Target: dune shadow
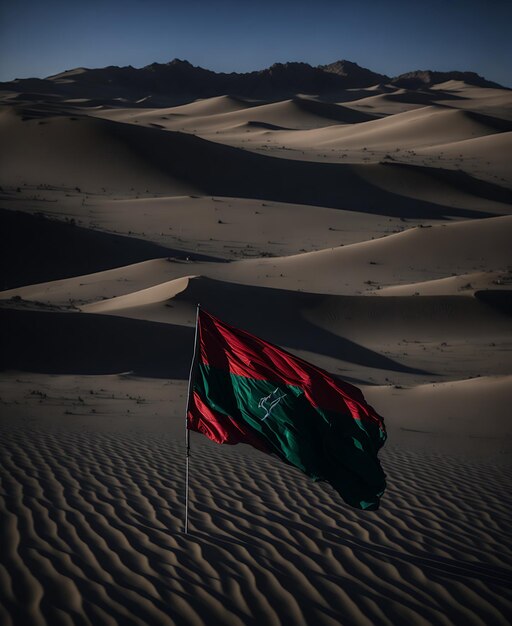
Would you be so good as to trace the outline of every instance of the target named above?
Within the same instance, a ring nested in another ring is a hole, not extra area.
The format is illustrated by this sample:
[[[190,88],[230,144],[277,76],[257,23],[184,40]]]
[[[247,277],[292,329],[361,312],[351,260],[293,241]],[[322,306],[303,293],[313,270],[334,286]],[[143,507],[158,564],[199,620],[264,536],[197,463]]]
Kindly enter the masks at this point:
[[[428,91],[417,91],[411,90],[404,93],[389,93],[384,96],[386,100],[401,102],[401,103],[427,105],[432,102],[437,104],[437,101],[458,100],[465,100],[468,98],[453,93],[440,91],[436,92]]]
[[[428,372],[406,366],[375,351],[345,337],[337,335],[314,324],[304,317],[302,312],[309,307],[318,304],[325,296],[265,287],[248,286],[203,278],[190,280],[186,290],[175,297],[176,301],[184,300],[193,303],[200,302],[204,309],[230,324],[248,331],[272,343],[294,350],[301,350],[368,367],[406,373],[427,374]]]
[[[297,130],[289,127],[279,126],[271,123],[260,121],[254,120],[250,120],[246,123],[248,127],[261,128],[267,130],[273,130],[277,131],[286,130]]]
[[[316,100],[312,100],[305,98],[294,98],[293,101],[300,109],[316,116],[322,117],[328,120],[336,121],[345,124],[355,124],[369,121],[373,121],[380,118],[378,116],[362,111],[337,104]]]
[[[132,371],[138,375],[159,378],[187,379],[193,350],[194,328],[168,323],[152,322],[108,315],[3,309],[0,314],[2,353],[0,360],[0,369],[6,369],[65,374],[102,374]],[[216,304],[214,299],[204,307],[226,321],[251,332],[270,342],[292,349],[303,350],[367,367],[407,373],[422,374],[427,372],[406,366],[344,337],[340,337],[311,323],[292,311],[293,303],[283,306],[283,299],[278,290],[258,289],[250,300],[253,306],[233,307],[232,311]],[[272,299],[279,308],[272,308]],[[255,306],[257,298],[264,298]]]
[[[512,291],[503,289],[502,290],[496,289],[489,289],[487,290],[482,290],[476,291],[474,295],[476,299],[488,305],[499,312],[512,317]]]
[[[269,341],[295,350],[308,351],[362,366],[391,371],[405,373],[426,375],[428,372],[415,368],[411,368],[400,363],[345,337],[341,337],[321,328],[302,318],[294,320],[286,319],[280,316],[273,320],[273,325],[269,328],[268,320],[263,321],[258,310],[249,319],[245,318],[244,322],[253,333]]]
[[[26,285],[93,273],[157,258],[168,257],[201,261],[218,261],[216,258],[191,252],[167,248],[153,243],[127,236],[111,234],[81,227],[75,224],[74,219],[66,222],[54,219],[49,219],[39,214],[34,215],[18,211],[0,209],[0,289],[4,290]]]
[[[105,374],[132,371],[138,375],[157,378],[187,379],[193,347],[194,328],[95,314],[7,310],[0,311],[2,353],[0,357],[0,368],[55,374]]]
[[[385,161],[380,164],[388,168],[396,168],[402,171],[405,176],[410,172],[422,174],[434,181],[438,181],[449,185],[456,189],[464,190],[466,192],[484,200],[489,200],[506,204],[512,205],[512,190],[486,181],[475,178],[463,171],[400,163],[394,163]],[[483,211],[477,213],[482,213],[481,217],[484,217]],[[476,212],[471,212],[475,216]]]
[[[230,197],[241,197],[344,209],[389,216],[431,219],[446,217],[468,218],[492,216],[492,212],[470,210],[407,197],[381,188],[365,179],[360,172],[361,166],[293,160],[258,154],[245,150],[211,142],[197,137],[174,131],[161,132],[155,129],[104,121],[109,127],[109,131],[156,168],[210,195]],[[457,191],[467,193],[470,184],[470,192],[484,198],[495,199],[507,196],[500,187],[474,179],[467,175],[463,177],[447,173],[445,181]],[[410,166],[412,170],[404,169],[404,175],[411,171],[425,175],[431,181],[431,169]],[[387,167],[382,164],[373,167]]]

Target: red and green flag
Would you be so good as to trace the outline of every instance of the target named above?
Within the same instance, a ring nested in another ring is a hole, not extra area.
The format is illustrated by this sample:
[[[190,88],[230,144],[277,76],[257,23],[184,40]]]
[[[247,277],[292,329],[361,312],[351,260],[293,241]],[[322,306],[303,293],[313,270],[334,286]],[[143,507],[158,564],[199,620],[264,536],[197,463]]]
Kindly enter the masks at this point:
[[[245,331],[232,327],[203,310],[198,310],[198,343],[187,416],[187,429],[202,433],[217,443],[231,444],[246,443],[267,453],[274,453],[284,461],[298,468],[314,480],[329,482],[348,504],[360,509],[377,509],[386,485],[385,476],[378,459],[378,452],[386,440],[384,421],[365,400],[358,388],[334,378],[325,371]]]

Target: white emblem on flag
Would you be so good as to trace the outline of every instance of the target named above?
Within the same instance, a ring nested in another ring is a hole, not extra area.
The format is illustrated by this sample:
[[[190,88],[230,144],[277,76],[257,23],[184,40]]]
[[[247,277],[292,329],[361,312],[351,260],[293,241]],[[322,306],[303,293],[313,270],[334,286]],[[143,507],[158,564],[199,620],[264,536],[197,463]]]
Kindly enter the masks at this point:
[[[285,393],[279,395],[280,391],[277,387],[274,391],[267,396],[261,398],[258,404],[258,407],[263,409],[266,413],[265,416],[260,420],[262,421],[266,420],[270,416],[272,411],[286,395]]]

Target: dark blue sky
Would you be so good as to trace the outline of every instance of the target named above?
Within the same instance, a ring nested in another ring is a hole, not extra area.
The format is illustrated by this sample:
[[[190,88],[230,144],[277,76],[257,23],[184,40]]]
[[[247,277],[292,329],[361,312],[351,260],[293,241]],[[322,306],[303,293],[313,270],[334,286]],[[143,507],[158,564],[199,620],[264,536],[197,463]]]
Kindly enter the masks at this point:
[[[216,71],[247,71],[266,67],[275,62],[303,61],[316,65],[343,59],[352,60],[375,71],[392,75],[415,69],[471,70],[507,86],[512,86],[510,63],[512,56],[512,0],[407,0],[319,0],[307,2],[300,0],[249,1],[241,0],[166,0],[84,0],[78,4],[75,0],[25,0],[19,2],[0,0],[0,80],[37,76],[42,77],[80,66],[132,65],[138,68],[154,61],[165,62],[177,57]]]

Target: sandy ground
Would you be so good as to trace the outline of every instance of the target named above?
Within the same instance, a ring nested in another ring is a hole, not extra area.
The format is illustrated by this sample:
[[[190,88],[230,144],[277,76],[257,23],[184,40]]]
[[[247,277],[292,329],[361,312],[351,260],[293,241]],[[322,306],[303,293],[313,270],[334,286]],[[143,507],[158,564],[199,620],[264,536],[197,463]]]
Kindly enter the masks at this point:
[[[38,624],[315,625],[508,624],[512,615],[511,522],[512,286],[512,98],[508,90],[478,88],[453,81],[420,92],[382,86],[340,94],[326,102],[304,94],[283,102],[255,102],[228,95],[160,109],[52,100],[33,94],[9,95],[0,109],[1,330],[0,381],[0,622],[7,625]],[[246,446],[222,447],[192,433],[190,533],[184,536],[184,415],[196,303],[222,318],[281,346],[360,386],[369,402],[384,416],[390,437],[380,456],[389,483],[379,511],[366,513],[347,508],[328,485],[315,484],[295,470]]]

